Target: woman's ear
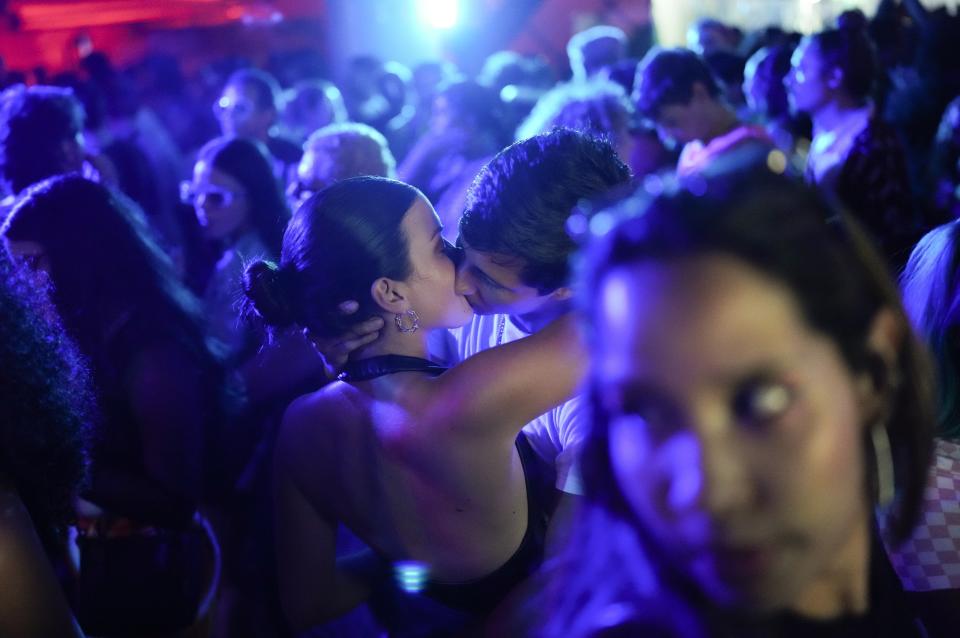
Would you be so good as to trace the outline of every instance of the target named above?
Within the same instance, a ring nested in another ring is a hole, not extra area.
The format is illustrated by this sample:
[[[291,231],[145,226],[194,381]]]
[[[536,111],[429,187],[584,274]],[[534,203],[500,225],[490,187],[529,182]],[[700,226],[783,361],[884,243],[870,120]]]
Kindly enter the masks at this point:
[[[882,418],[889,405],[893,390],[900,384],[899,355],[903,341],[907,334],[905,322],[892,308],[884,307],[876,313],[869,330],[866,343],[867,353],[867,367],[858,380],[858,386],[865,412],[871,421]]]
[[[556,289],[550,293],[551,296],[560,301],[564,301],[572,298],[573,294],[572,288],[568,286],[563,286]]]
[[[900,350],[907,335],[906,325],[902,317],[890,307],[883,307],[875,315],[868,334],[867,347],[869,352],[879,357],[883,364],[882,374],[878,381],[882,385],[888,384],[896,378]]]
[[[827,73],[826,81],[826,85],[832,89],[837,90],[841,88],[843,84],[843,71],[839,68],[834,68]]]
[[[401,314],[410,308],[404,294],[403,285],[399,282],[385,277],[381,277],[374,281],[371,287],[371,295],[376,304],[385,311],[394,314]]]

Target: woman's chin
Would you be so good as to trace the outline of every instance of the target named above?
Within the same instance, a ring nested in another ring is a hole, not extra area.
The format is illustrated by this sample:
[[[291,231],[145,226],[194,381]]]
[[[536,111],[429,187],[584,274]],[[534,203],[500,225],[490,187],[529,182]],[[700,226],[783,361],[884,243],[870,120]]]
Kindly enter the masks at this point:
[[[469,323],[473,318],[475,313],[465,299],[462,299],[462,308],[459,308],[455,314],[451,314],[450,323],[447,327],[451,329],[459,328]]]

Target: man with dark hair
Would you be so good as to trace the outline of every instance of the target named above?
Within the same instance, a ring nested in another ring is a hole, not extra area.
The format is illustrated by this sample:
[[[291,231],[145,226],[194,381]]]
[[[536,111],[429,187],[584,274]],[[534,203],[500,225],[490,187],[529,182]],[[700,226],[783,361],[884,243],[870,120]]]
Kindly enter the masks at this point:
[[[27,87],[18,85],[5,90],[0,96],[0,178],[9,195],[16,195],[31,185],[55,175],[83,170],[85,153],[82,135],[84,120],[83,107],[70,89],[48,86]]]
[[[537,331],[570,309],[572,293],[570,286],[570,259],[576,247],[567,230],[567,221],[578,204],[608,197],[612,191],[627,186],[631,173],[608,142],[572,130],[562,128],[515,143],[499,153],[480,172],[469,190],[466,209],[461,217],[459,244],[463,251],[460,275],[474,292],[466,297],[477,314],[469,325],[453,332],[459,361],[491,347],[517,340]],[[523,430],[535,451],[555,470],[555,487],[565,493],[582,494],[576,460],[586,432],[586,407],[578,396],[529,423]]]
[[[653,48],[642,60],[637,70],[633,97],[639,113],[653,124],[664,143],[670,146],[683,145],[683,150],[678,165],[678,173],[685,175],[701,172],[718,156],[748,144],[773,150],[772,140],[762,127],[741,123],[733,110],[721,96],[721,89],[704,60],[690,50]]]
[[[599,197],[629,180],[629,170],[617,157],[609,143],[568,129],[557,129],[517,143],[502,151],[483,167],[470,188],[466,208],[460,220],[460,242],[465,254],[463,271],[478,290],[469,300],[479,315],[508,312],[528,333],[538,329],[557,314],[556,310],[569,298],[569,258],[576,246],[566,230],[566,222],[578,202]]]
[[[282,137],[276,131],[279,116],[281,91],[277,80],[270,74],[259,69],[245,68],[234,72],[228,80],[220,97],[214,105],[214,111],[224,136],[231,137],[237,136],[255,139],[265,144],[276,161],[275,171],[278,177],[285,180],[299,161],[303,150],[293,142]]]

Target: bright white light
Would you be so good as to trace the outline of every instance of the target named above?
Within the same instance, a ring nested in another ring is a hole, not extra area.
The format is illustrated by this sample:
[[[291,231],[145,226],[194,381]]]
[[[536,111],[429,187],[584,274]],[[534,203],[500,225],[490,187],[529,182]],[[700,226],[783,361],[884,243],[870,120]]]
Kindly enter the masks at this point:
[[[459,17],[459,0],[418,0],[419,13],[422,21],[433,28],[438,29],[449,29],[453,27],[457,24]]]

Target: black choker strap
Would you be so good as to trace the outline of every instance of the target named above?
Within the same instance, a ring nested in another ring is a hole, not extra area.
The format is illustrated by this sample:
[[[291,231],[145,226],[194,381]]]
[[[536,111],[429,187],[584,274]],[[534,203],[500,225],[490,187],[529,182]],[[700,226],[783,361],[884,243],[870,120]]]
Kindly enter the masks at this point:
[[[381,355],[348,362],[338,376],[339,381],[355,382],[368,380],[395,373],[415,371],[424,372],[433,376],[437,376],[447,370],[447,368],[428,360],[417,357],[398,355]]]

